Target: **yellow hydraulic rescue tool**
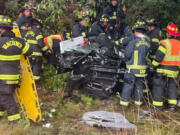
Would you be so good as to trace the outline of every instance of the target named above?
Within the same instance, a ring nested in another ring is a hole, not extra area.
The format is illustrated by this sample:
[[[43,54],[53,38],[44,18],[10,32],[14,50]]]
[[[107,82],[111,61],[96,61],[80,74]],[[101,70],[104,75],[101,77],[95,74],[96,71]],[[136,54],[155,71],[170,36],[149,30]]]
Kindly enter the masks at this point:
[[[33,75],[30,64],[28,57],[22,56],[21,57],[20,63],[21,69],[21,80],[20,85],[16,90],[16,95],[25,118],[27,119],[31,119],[32,121],[37,122],[41,121],[42,118],[40,106],[38,96],[34,79],[33,80]],[[13,30],[12,30],[15,34],[16,36],[21,38],[21,35],[18,27],[16,23],[14,23],[13,26]]]

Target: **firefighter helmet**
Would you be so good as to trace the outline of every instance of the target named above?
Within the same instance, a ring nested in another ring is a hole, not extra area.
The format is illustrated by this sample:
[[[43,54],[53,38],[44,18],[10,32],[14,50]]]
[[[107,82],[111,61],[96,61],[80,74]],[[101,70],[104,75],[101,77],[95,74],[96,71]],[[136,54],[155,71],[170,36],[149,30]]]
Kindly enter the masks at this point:
[[[170,35],[178,37],[180,36],[180,33],[178,31],[178,26],[176,24],[172,23],[168,25],[166,29],[166,30]]]
[[[146,20],[146,24],[149,26],[156,25],[160,23],[159,21],[158,21],[154,18],[149,18],[147,19]]]
[[[135,30],[141,30],[146,31],[147,29],[145,21],[139,20],[134,24],[134,25],[132,29]]]
[[[102,15],[101,19],[99,20],[102,22],[109,22],[109,18],[108,15]]]
[[[2,15],[0,15],[0,27],[7,27],[12,29],[13,27],[12,21],[10,17]]]

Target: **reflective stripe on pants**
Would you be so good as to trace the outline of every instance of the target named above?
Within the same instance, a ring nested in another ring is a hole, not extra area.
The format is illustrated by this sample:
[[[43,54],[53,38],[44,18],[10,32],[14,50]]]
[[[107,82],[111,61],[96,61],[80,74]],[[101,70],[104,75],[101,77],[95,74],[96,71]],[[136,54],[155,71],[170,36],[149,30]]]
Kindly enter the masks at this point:
[[[16,114],[8,116],[8,121],[14,121],[20,119],[21,119],[21,115],[19,114],[20,113]]]
[[[153,87],[152,91],[153,95],[153,101],[163,102],[163,97],[165,94],[165,98],[168,99],[169,104],[175,104],[177,99],[177,95],[176,80],[175,78],[171,78],[164,76],[160,74],[156,74],[153,79]],[[167,86],[167,91],[165,91],[165,90]]]

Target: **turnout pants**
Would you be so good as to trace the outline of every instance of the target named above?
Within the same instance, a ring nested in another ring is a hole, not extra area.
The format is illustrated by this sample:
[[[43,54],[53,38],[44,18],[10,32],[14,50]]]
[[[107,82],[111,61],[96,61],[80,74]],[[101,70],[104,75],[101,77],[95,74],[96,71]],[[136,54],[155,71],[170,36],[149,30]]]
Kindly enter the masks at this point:
[[[153,105],[157,107],[162,107],[163,105],[163,98],[167,98],[168,100],[168,104],[171,106],[177,105],[177,94],[176,79],[174,78],[167,77],[157,73],[154,77],[153,82],[153,91],[152,89],[153,95]],[[165,92],[167,92],[166,95],[168,96],[164,97],[165,93]]]
[[[4,111],[7,111],[8,115],[8,121],[12,121],[20,119],[20,114],[18,112],[18,108],[14,99],[14,96],[13,96],[16,86],[17,85],[10,84],[12,85],[8,84],[0,84],[0,113],[2,117]]]
[[[30,57],[30,61],[32,69],[34,80],[39,80],[40,78],[41,71],[42,61],[42,57],[40,56],[36,56],[38,57],[33,58],[35,57],[31,58]]]
[[[132,95],[134,97],[135,103],[136,105],[140,105],[142,104],[143,96],[143,89],[145,88],[144,79],[143,77],[137,77],[132,73],[125,73],[124,80],[124,85],[122,90],[121,97],[122,98],[120,102],[120,105],[124,106],[128,106],[129,105],[129,101],[130,101]]]
[[[40,47],[38,45],[34,44],[35,45],[31,45],[31,49],[32,47],[33,52],[30,57],[29,57],[32,69],[34,80],[37,81],[40,79],[41,70],[42,62],[42,53]]]

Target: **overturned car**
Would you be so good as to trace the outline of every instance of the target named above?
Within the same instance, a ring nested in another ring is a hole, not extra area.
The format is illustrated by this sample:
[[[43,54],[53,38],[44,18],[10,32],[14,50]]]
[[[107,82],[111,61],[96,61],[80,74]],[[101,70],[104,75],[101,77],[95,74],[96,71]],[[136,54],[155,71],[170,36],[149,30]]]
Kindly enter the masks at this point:
[[[81,89],[83,93],[94,98],[106,99],[111,95],[121,90],[123,77],[125,69],[124,57],[123,50],[114,46],[108,38],[104,35],[99,35],[101,36],[93,37],[89,38],[88,41],[84,41],[83,37],[78,37],[71,40],[64,41],[60,43],[60,54],[58,59],[58,63],[57,67],[58,73],[67,72],[67,71],[71,72],[68,83],[68,94],[71,95],[74,89]]]

